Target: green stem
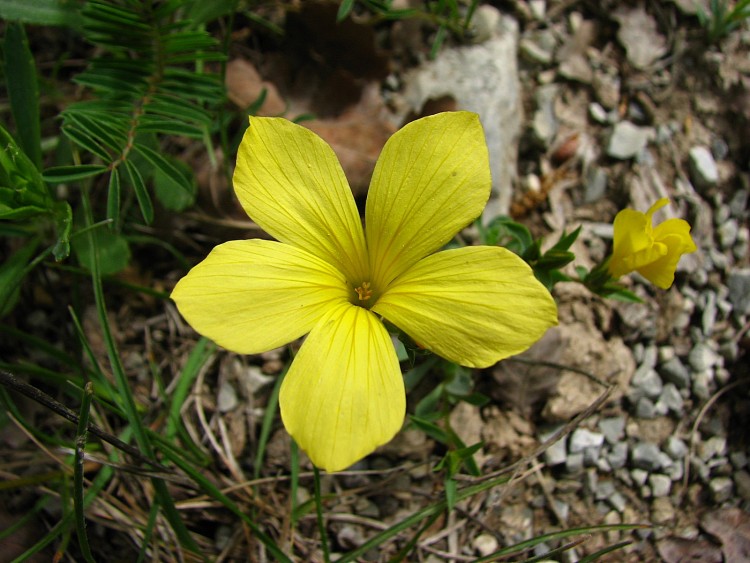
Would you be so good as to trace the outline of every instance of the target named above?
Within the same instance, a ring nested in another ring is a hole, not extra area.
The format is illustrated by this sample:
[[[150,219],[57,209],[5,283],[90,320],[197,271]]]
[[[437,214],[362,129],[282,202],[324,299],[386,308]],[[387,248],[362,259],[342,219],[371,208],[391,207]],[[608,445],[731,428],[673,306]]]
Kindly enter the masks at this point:
[[[325,525],[323,518],[322,504],[319,469],[315,466],[313,466],[314,474],[314,493],[318,526],[321,538],[321,544],[325,563],[330,563],[330,554],[327,539],[327,535]]]

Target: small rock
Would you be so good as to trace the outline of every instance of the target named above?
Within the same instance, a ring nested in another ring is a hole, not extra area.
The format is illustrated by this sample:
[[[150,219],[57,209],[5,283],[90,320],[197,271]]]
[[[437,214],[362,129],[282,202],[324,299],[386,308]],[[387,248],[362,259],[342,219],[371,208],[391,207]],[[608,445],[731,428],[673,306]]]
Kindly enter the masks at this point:
[[[538,88],[535,93],[535,100],[537,109],[534,115],[532,123],[532,130],[535,138],[543,147],[547,148],[555,137],[558,130],[558,123],[554,108],[554,102],[558,91],[558,87],[555,83]]]
[[[609,110],[614,110],[618,106],[620,99],[620,90],[621,82],[618,74],[614,72],[610,73],[604,72],[596,72],[593,77],[592,84],[596,98],[603,107]]]
[[[739,226],[736,219],[728,219],[727,221],[719,225],[717,229],[720,244],[723,249],[730,249],[736,242],[739,230]]]
[[[658,369],[665,381],[672,383],[679,389],[685,389],[689,388],[690,382],[690,373],[680,359],[676,356],[661,365]]]
[[[659,474],[650,474],[648,480],[649,485],[651,488],[652,494],[655,498],[668,496],[671,490],[672,480],[667,475]]]
[[[750,473],[744,470],[740,470],[735,472],[733,476],[735,485],[737,489],[738,494],[746,501],[750,501]]]
[[[609,124],[609,114],[603,106],[597,102],[590,103],[588,108],[590,117],[596,122],[600,124]]]
[[[664,387],[659,401],[664,403],[665,406],[671,411],[677,415],[681,415],[684,407],[684,401],[677,387],[672,383],[667,383]]]
[[[616,124],[613,129],[608,142],[606,151],[608,156],[622,160],[633,158],[645,148],[649,140],[653,135],[653,130],[650,128],[637,126],[627,121],[623,121]]]
[[[718,167],[710,150],[704,146],[697,146],[690,149],[689,154],[689,162],[692,180],[700,188],[707,188],[715,185],[719,179]]]
[[[692,368],[697,372],[704,371],[712,368],[720,362],[721,358],[706,342],[698,342],[689,353],[688,360]]]
[[[641,397],[636,404],[635,410],[635,414],[638,418],[645,419],[651,419],[655,418],[658,414],[656,408],[654,404],[651,400],[646,397]]]
[[[498,549],[498,541],[492,534],[482,533],[473,540],[473,548],[483,557],[487,557]]]
[[[616,444],[620,442],[624,436],[625,422],[625,418],[619,415],[618,417],[604,418],[599,421],[598,426],[607,442],[611,444]]]
[[[714,436],[700,443],[698,447],[698,455],[703,461],[707,462],[713,458],[716,458],[725,456],[727,447],[726,438],[718,436]]]
[[[615,492],[606,499],[614,509],[621,513],[624,511],[627,505],[625,497],[618,491]]]
[[[614,482],[610,480],[606,480],[598,483],[595,488],[595,496],[596,500],[604,500],[610,497],[616,491],[615,487]]]
[[[673,505],[669,498],[665,497],[657,497],[652,503],[652,513],[651,511],[652,522],[657,525],[667,525],[671,523],[675,520],[676,513]]]
[[[602,168],[598,166],[590,166],[586,171],[584,178],[584,199],[585,203],[590,203],[598,201],[603,198],[606,193],[609,178],[607,172]]]
[[[665,450],[668,455],[673,459],[677,461],[682,460],[688,452],[688,448],[684,441],[674,436],[670,436],[667,440],[665,446]]]
[[[744,452],[740,451],[736,451],[731,453],[730,454],[730,459],[733,466],[738,469],[744,469],[748,464],[748,460],[747,456]]]
[[[607,458],[612,469],[620,469],[626,465],[628,452],[628,446],[626,442],[621,442],[614,445]]]
[[[713,372],[709,371],[702,371],[694,373],[692,380],[692,391],[696,398],[700,400],[706,400],[710,397],[714,390]]]
[[[662,391],[663,387],[661,379],[655,370],[646,364],[642,364],[636,371],[631,381],[631,385],[635,388],[636,393],[641,394],[651,399],[659,397]]]
[[[565,463],[567,456],[567,437],[563,437],[551,445],[544,453],[545,461],[549,466],[553,466]],[[555,427],[539,434],[539,441],[543,443],[559,430],[559,427]]]
[[[545,19],[546,9],[546,0],[529,0],[529,8],[532,14],[536,19],[541,21]]]
[[[522,38],[519,43],[520,52],[530,61],[546,65],[551,63],[554,58],[554,53],[556,46],[556,40],[550,33],[537,33],[532,35]]]
[[[584,455],[581,451],[580,453],[572,453],[567,456],[565,461],[566,471],[571,474],[577,474],[583,469],[584,465]]]
[[[637,485],[642,486],[646,483],[648,476],[648,472],[642,469],[636,468],[631,471],[631,475],[633,482]]]
[[[584,428],[578,428],[571,434],[569,448],[572,453],[580,452],[587,448],[596,447],[600,447],[603,443],[604,439],[604,435],[599,433],[593,432]]]
[[[649,442],[639,442],[633,447],[631,455],[633,465],[637,468],[652,472],[661,468],[661,452],[656,444]]]
[[[217,407],[220,412],[225,413],[233,410],[238,406],[239,402],[235,388],[227,381],[223,381],[220,386],[217,398]]]
[[[740,189],[735,192],[729,204],[731,215],[738,219],[744,219],[748,214],[748,200],[750,197],[750,191],[746,189]]]
[[[729,290],[728,298],[736,314],[741,315],[746,315],[750,314],[750,268],[743,268],[739,269],[735,269],[729,272],[727,280],[727,286]]]
[[[681,481],[684,476],[684,467],[683,463],[674,463],[671,467],[666,470],[666,474],[669,476],[672,481]]]
[[[733,492],[734,484],[731,478],[727,477],[716,477],[709,482],[709,487],[713,500],[718,503],[724,502],[730,499]]]

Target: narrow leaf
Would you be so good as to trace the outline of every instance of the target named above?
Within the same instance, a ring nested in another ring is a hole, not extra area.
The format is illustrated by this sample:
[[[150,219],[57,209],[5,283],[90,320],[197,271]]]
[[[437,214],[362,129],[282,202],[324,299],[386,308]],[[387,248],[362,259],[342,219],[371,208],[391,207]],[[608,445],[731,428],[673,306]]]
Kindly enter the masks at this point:
[[[142,176],[138,169],[130,160],[126,160],[124,163],[132,187],[133,187],[144,221],[148,224],[153,223],[154,215],[153,205],[149,194]]]
[[[44,181],[53,184],[58,184],[68,182],[77,181],[94,176],[99,175],[107,171],[108,167],[103,165],[92,165],[64,166],[54,167],[46,169],[43,174]]]

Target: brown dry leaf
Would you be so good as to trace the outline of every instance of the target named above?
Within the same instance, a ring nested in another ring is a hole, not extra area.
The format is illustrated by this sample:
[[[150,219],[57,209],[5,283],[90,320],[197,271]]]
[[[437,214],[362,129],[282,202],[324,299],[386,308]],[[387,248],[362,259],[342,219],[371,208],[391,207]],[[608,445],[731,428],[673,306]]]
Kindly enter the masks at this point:
[[[722,563],[722,558],[721,552],[715,545],[703,540],[695,540],[673,537],[669,537],[658,541],[656,545],[659,554],[665,563]]]
[[[738,508],[726,508],[707,513],[701,518],[701,525],[706,531],[719,539],[722,545],[721,549],[724,555],[724,561],[731,562],[750,562],[750,514]]]
[[[340,161],[355,196],[360,196],[366,193],[377,159],[386,141],[395,132],[395,128],[387,119],[377,83],[373,83],[364,89],[360,102],[334,119],[322,119],[303,123],[309,128],[330,144]]]

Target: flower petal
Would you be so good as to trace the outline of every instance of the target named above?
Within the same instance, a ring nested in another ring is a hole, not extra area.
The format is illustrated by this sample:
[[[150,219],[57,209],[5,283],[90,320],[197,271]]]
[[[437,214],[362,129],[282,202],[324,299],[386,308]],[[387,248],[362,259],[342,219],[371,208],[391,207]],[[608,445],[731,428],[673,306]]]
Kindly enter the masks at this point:
[[[233,182],[236,194],[247,214],[267,232],[280,241],[302,248],[335,266],[351,281],[366,280],[367,264],[363,229],[355,202],[341,167],[330,146],[308,129],[281,118],[250,117],[250,125],[245,134],[239,149]]]
[[[609,271],[614,279],[633,271],[632,265],[628,262],[628,258],[651,247],[653,240],[650,234],[650,218],[643,213],[630,209],[623,209],[616,215],[613,225],[614,240],[612,254],[608,266]]]
[[[660,245],[666,247],[665,254],[652,262],[637,269],[639,273],[655,285],[663,289],[667,289],[672,285],[677,265],[683,254],[694,252],[697,248],[689,233],[690,225],[682,219],[670,219],[657,226],[654,230],[654,236]]]
[[[391,439],[401,428],[405,413],[405,390],[393,343],[380,320],[368,310],[348,304],[337,308],[313,329],[301,348],[283,382],[280,393],[281,416],[287,431],[306,452],[315,465],[329,471],[343,470]]]
[[[333,305],[347,300],[347,286],[342,274],[322,260],[304,251],[283,243],[256,239],[228,242],[215,247],[209,255],[176,284],[171,296],[180,312],[195,330],[228,349],[238,353],[260,353],[285,344],[309,332]]]
[[[373,280],[378,287],[383,288],[420,259],[441,248],[462,228],[479,216],[490,194],[491,181],[487,148],[482,127],[476,114],[465,112],[436,114],[410,123],[392,136],[386,144],[377,162],[368,194],[365,225]]]
[[[547,328],[557,323],[557,312],[555,303],[548,291],[537,281],[528,265],[513,253],[503,248],[495,247],[466,247],[439,252],[422,260],[396,280],[372,309],[403,330],[420,345],[453,362],[472,367],[486,367],[504,358],[523,351],[541,337]]]

